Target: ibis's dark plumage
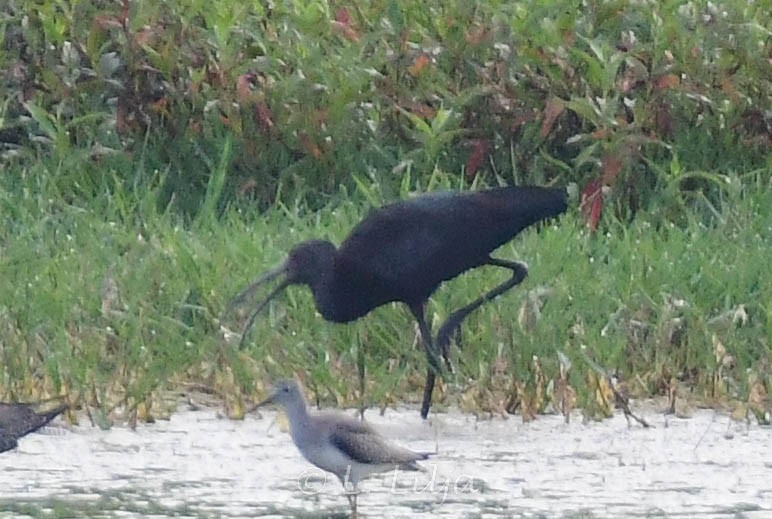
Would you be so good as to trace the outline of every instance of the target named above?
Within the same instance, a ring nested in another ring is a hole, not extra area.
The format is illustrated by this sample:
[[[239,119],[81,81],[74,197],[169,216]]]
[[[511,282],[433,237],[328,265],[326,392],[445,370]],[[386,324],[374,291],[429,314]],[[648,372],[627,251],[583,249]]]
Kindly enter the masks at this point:
[[[17,447],[17,439],[37,430],[46,425],[57,416],[67,409],[67,405],[61,405],[47,411],[40,412],[36,412],[33,405],[21,403],[0,403],[0,452],[13,449]]]
[[[234,299],[231,305],[242,301],[263,284],[281,274],[285,278],[255,310],[246,326],[242,343],[258,312],[280,291],[290,284],[304,284],[310,287],[318,310],[326,320],[340,323],[356,320],[377,307],[392,301],[405,302],[417,320],[430,365],[421,414],[427,417],[436,374],[440,369],[437,350],[424,316],[424,307],[428,299],[441,283],[475,267],[487,265],[509,268],[513,273],[511,278],[470,304],[454,312],[438,332],[436,344],[448,362],[448,345],[464,318],[478,307],[521,282],[528,273],[525,264],[491,258],[490,253],[532,224],[563,213],[567,207],[566,189],[538,187],[506,187],[476,192],[449,192],[433,193],[390,204],[373,211],[355,227],[338,249],[329,241],[313,240],[296,245],[282,265],[265,273]]]

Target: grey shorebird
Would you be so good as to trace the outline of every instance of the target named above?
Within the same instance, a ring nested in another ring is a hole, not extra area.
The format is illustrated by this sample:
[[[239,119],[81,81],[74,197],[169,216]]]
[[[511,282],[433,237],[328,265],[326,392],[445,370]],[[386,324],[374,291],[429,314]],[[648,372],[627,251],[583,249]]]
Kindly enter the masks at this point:
[[[21,403],[4,403],[0,402],[0,452],[11,450],[17,447],[17,440],[22,437],[41,428],[46,425],[57,416],[67,409],[67,405],[60,405],[50,410],[42,412],[36,412],[33,405]]]
[[[272,403],[283,406],[289,421],[291,438],[305,459],[322,470],[333,473],[342,483],[352,510],[352,517],[357,517],[357,492],[360,481],[375,473],[399,469],[411,471],[422,470],[416,461],[428,459],[431,453],[419,453],[390,443],[367,423],[343,414],[330,412],[310,413],[301,385],[296,380],[282,380],[275,384],[273,391],[267,399],[258,404],[256,408]],[[347,484],[351,485],[350,492]]]

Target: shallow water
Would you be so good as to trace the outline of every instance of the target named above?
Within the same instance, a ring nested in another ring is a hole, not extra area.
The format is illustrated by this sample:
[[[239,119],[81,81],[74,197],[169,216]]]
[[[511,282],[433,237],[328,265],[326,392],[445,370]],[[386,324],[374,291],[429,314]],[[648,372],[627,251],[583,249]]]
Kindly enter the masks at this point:
[[[711,411],[699,411],[687,420],[644,412],[655,428],[629,427],[622,415],[600,423],[582,424],[579,415],[568,425],[559,416],[543,416],[526,425],[517,417],[479,421],[460,412],[436,413],[428,423],[420,421],[416,409],[400,410],[381,416],[371,409],[366,416],[387,436],[415,450],[437,452],[431,461],[423,463],[426,473],[388,473],[366,481],[359,499],[360,513],[372,517],[697,517],[772,518],[772,429],[738,423]],[[0,517],[100,517],[109,518],[347,516],[348,504],[338,480],[324,475],[304,461],[270,411],[248,417],[242,422],[218,418],[214,410],[177,412],[170,420],[137,427],[136,431],[118,426],[106,432],[89,426],[56,426],[21,439],[17,450],[0,454]]]

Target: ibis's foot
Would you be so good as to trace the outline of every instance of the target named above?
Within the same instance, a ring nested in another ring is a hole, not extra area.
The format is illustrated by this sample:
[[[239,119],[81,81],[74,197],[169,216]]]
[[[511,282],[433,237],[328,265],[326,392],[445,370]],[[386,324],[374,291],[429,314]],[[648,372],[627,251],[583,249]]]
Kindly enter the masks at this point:
[[[427,371],[427,375],[422,404],[420,413],[422,418],[426,419],[428,416],[432,401],[432,396],[436,378],[436,374],[434,369],[430,366]]]

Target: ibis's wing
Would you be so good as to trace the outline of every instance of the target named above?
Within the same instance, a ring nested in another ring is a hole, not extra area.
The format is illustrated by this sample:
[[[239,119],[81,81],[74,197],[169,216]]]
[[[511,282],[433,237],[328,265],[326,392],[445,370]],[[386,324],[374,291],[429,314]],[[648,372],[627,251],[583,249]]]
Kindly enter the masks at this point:
[[[390,285],[405,285],[404,289],[431,291],[438,284],[484,262],[492,251],[512,238],[525,227],[542,219],[559,214],[566,209],[565,191],[561,189],[511,187],[478,192],[460,193],[434,193],[388,205],[374,211],[354,229],[339,249],[339,257],[348,273],[368,278],[369,282]]]

